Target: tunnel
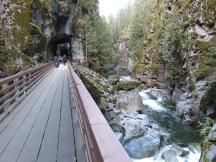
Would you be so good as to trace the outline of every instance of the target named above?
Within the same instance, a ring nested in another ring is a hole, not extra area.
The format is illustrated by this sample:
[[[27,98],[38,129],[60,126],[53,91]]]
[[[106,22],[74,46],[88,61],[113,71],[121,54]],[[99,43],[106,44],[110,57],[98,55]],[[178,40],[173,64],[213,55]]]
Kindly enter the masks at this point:
[[[71,22],[72,22],[69,16],[70,15],[66,15],[61,12],[60,12],[54,16],[56,16],[54,23],[54,31],[51,36],[51,40],[50,38],[47,46],[47,50],[48,56],[50,56],[52,58],[55,56],[61,56],[65,55],[68,58],[72,59],[72,38],[72,26]]]
[[[56,56],[58,57],[59,56],[63,56],[65,55],[68,59],[72,59],[71,46],[71,36],[64,35],[64,36],[57,37],[53,37],[49,42],[47,47],[47,51],[48,55],[52,58]]]

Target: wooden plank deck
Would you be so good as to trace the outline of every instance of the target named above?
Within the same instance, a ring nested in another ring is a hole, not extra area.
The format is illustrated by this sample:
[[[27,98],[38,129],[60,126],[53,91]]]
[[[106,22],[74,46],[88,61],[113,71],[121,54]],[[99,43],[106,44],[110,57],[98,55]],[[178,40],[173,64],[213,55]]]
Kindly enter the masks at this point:
[[[62,65],[61,67],[50,72],[48,76],[28,95],[4,121],[0,123],[0,162],[72,162],[86,162],[83,144],[77,119],[76,111],[74,108],[75,102],[73,94],[69,92],[68,77],[68,67]]]

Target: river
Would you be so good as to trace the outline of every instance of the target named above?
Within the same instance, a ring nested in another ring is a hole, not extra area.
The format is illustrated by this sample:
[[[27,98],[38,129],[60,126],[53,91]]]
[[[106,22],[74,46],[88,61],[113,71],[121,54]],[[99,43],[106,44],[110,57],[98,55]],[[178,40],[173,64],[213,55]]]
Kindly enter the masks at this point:
[[[165,107],[161,105],[161,98],[152,98],[151,96],[144,92],[139,92],[142,97],[144,106],[143,109],[142,113],[147,115],[153,123],[155,123],[166,132],[169,134],[169,138],[166,146],[162,147],[154,157],[147,158],[141,159],[133,159],[134,162],[165,162],[163,153],[168,150],[170,150],[174,148],[179,148],[179,145],[183,145],[184,148],[183,148],[186,153],[187,151],[187,156],[176,156],[176,158],[175,162],[199,162],[199,161],[201,154],[201,138],[198,131],[185,123],[173,115],[175,113]]]

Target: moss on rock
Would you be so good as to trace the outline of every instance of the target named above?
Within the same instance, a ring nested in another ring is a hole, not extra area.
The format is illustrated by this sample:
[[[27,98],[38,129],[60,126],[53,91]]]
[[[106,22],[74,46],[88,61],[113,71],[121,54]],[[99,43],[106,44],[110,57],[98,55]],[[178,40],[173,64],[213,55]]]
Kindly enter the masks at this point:
[[[80,76],[83,82],[95,100],[96,102],[100,104],[101,100],[101,98],[106,96],[110,90],[111,89],[110,85],[109,85],[107,80],[100,75],[89,69],[84,67],[80,67],[78,68]]]
[[[216,46],[215,48],[216,41],[216,37],[214,37],[211,41],[205,42],[207,41],[195,40],[194,43],[195,46],[199,52],[198,56],[199,56],[196,62],[198,64],[198,68],[193,70],[192,73],[196,78],[198,80],[202,79],[207,77],[215,71],[216,65]]]
[[[135,89],[136,89],[136,88],[141,86],[141,82],[137,81],[119,81],[121,82],[117,82],[119,83],[115,86],[116,90],[124,90],[129,91]]]

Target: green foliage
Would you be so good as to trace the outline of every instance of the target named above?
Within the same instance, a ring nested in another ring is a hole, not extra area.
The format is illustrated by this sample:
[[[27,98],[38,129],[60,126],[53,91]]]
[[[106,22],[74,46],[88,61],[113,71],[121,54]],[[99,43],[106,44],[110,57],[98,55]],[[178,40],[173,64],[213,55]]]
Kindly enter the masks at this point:
[[[24,53],[28,50],[26,50],[30,45],[32,41],[31,38],[31,32],[32,26],[30,25],[31,19],[31,5],[32,1],[30,0],[14,0],[6,2],[10,5],[10,6],[3,17],[0,21],[1,25],[6,25],[7,27],[0,28],[1,32],[0,36],[1,41],[0,54],[1,70],[3,70],[5,74],[6,75],[10,75],[16,73],[19,69],[14,63],[16,58],[22,58],[24,62],[24,65],[33,63],[32,62],[30,58],[28,57],[29,53]],[[11,17],[11,19],[8,18]]]
[[[176,103],[171,100],[165,100],[163,104],[166,108],[168,108],[173,111],[176,111]]]
[[[182,60],[181,61],[182,45],[182,41],[183,31],[180,24],[177,20],[177,16],[176,18],[172,19],[167,24],[161,38],[162,42],[161,48],[162,56],[165,65],[166,71],[166,78],[176,79],[180,79],[177,77],[180,77],[181,73],[181,69],[180,68]]]
[[[30,24],[31,20],[30,16],[31,12],[31,1],[29,0],[25,0],[25,5],[22,10],[19,10],[15,12],[14,17],[15,22],[14,22],[16,26],[15,27],[13,31],[14,39],[14,45],[16,45],[20,46],[21,50],[23,51],[29,42],[31,42],[31,36],[30,34],[31,26]]]
[[[129,3],[126,7],[120,10],[116,16],[110,15],[108,19],[108,23],[111,31],[112,37],[114,41],[118,41],[116,40],[121,36],[121,32],[129,28],[130,24],[131,24],[132,16],[132,5]]]
[[[213,122],[212,119],[208,118],[202,123],[201,122],[200,129],[200,135],[205,138],[206,138],[210,132],[213,126]]]
[[[115,87],[115,89],[120,90],[132,90],[137,88],[141,86],[141,82],[137,81],[122,81],[118,82],[118,83]]]
[[[195,47],[199,50],[200,54],[200,56],[197,61],[198,65],[199,63],[199,68],[194,70],[192,74],[196,77],[196,80],[200,80],[207,77],[213,72],[216,67],[216,49],[215,45],[216,41],[216,37],[211,40],[212,41],[204,42],[206,41],[195,40],[194,43]]]
[[[40,35],[44,34],[42,32],[41,26],[39,26],[33,23],[30,23],[31,26],[35,29],[36,29],[37,33],[42,34]]]
[[[135,61],[139,60],[140,56],[142,52],[143,39],[144,35],[144,21],[142,11],[144,10],[144,6],[143,8],[144,1],[140,0],[136,0],[138,1],[135,1],[135,5],[134,6],[132,19],[131,28],[130,46],[133,53],[133,57]]]
[[[79,2],[81,6],[83,13],[91,15],[94,15],[95,11],[96,9],[97,11],[97,0],[78,0],[81,2]]]
[[[113,63],[114,59],[113,44],[111,34],[105,19],[102,18],[98,16],[94,19],[96,20],[92,20],[87,16],[86,16],[84,21],[85,33],[85,37],[86,41],[85,46],[85,52],[87,55],[87,60],[86,60],[88,63],[90,68],[106,76],[108,72],[109,66]]]
[[[156,0],[150,1],[152,0],[136,0],[133,9],[133,15],[131,23],[130,44],[130,48],[134,62],[135,62],[134,72],[137,73],[142,73],[149,74],[150,78],[152,76],[157,76],[162,63],[161,55],[160,50],[161,42],[160,40],[162,24],[160,12],[161,9],[158,7],[157,2]]]
[[[49,2],[49,0],[38,0],[39,3],[42,9],[47,10],[48,10]]]

